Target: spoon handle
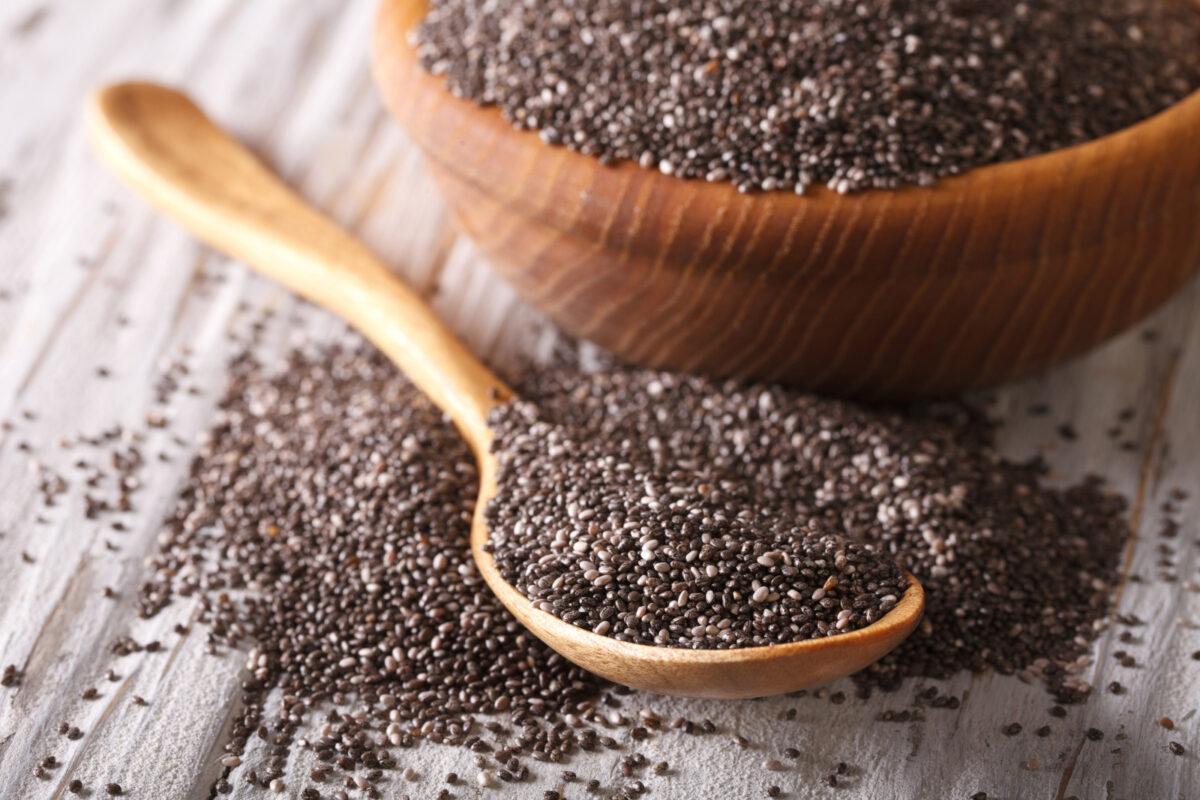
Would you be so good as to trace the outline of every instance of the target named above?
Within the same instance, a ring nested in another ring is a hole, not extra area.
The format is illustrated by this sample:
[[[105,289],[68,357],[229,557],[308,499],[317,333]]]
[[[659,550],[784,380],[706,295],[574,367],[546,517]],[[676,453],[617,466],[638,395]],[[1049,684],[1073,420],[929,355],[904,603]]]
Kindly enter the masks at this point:
[[[89,99],[86,123],[94,149],[118,176],[205,243],[242,261],[300,295],[345,319],[399,365],[418,388],[451,417],[475,450],[486,449],[491,438],[485,420],[488,409],[512,395],[508,387],[463,346],[420,297],[357,240],[303,200],[244,147],[213,124],[187,96],[168,87],[132,82],[103,87]]]

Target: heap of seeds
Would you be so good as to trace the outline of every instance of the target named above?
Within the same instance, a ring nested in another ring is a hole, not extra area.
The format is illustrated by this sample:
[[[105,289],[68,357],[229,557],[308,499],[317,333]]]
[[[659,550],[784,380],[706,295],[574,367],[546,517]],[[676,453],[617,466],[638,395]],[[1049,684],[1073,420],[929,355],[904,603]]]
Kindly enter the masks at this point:
[[[386,748],[412,745],[417,737],[466,746],[485,754],[502,746],[481,741],[474,713],[506,712],[515,727],[503,756],[505,780],[521,778],[521,767],[504,765],[521,753],[556,761],[579,747],[595,747],[595,731],[558,722],[565,713],[588,719],[600,683],[541,644],[500,606],[477,573],[467,544],[477,479],[472,456],[453,427],[378,352],[334,347],[316,354],[293,353],[285,370],[273,375],[247,356],[236,359],[218,420],[196,459],[152,565],[155,575],[141,589],[138,608],[149,617],[176,595],[198,597],[212,646],[250,646],[242,715],[234,722],[226,764],[234,767],[254,734],[275,741],[270,762],[248,775],[265,788],[283,775],[289,744],[315,704],[344,707],[322,718],[322,733],[308,742],[319,758],[343,770],[384,768],[395,763]],[[265,720],[264,698],[275,687],[285,694],[277,720]]]
[[[683,177],[732,182],[741,190],[803,190],[822,182],[841,192],[911,183],[925,184],[978,166],[1030,156],[1097,138],[1150,117],[1200,86],[1200,11],[1185,0],[861,0],[547,0],[435,0],[416,35],[423,67],[445,78],[454,94],[497,107],[513,125],[606,162],[621,158]]]
[[[1068,700],[1088,688],[1075,677],[1103,620],[1127,532],[1122,499],[1104,494],[1096,480],[1063,491],[1041,485],[1041,463],[1012,463],[995,453],[988,423],[961,405],[942,405],[905,413],[875,409],[764,385],[749,385],[643,370],[582,373],[570,368],[532,372],[521,389],[524,399],[496,409],[491,418],[499,464],[498,492],[488,510],[492,551],[501,574],[546,610],[583,627],[638,641],[681,646],[731,646],[722,625],[755,643],[799,621],[822,620],[822,609],[880,608],[900,590],[883,557],[893,558],[922,581],[927,593],[926,616],[917,634],[858,678],[869,685],[893,686],[905,675],[945,677],[964,669],[1040,675]],[[778,531],[815,530],[819,546],[834,549],[832,565],[812,567],[806,548],[783,550]],[[837,552],[861,571],[841,585]],[[792,585],[801,594],[795,606],[786,605]],[[849,546],[831,534],[843,534],[861,545]],[[784,553],[793,558],[794,574],[785,570]]]
[[[741,422],[768,409],[771,394],[696,395],[699,383],[686,383],[686,400],[662,382],[639,383],[638,376],[618,373],[588,378],[560,375],[561,384],[535,400],[519,400],[493,413],[500,481],[498,493],[488,506],[489,546],[501,574],[537,607],[583,628],[624,641],[696,649],[721,649],[785,643],[839,634],[874,623],[898,603],[907,583],[898,566],[862,545],[832,534],[812,534],[779,502],[774,485],[756,486],[742,465],[749,439],[767,432]]]

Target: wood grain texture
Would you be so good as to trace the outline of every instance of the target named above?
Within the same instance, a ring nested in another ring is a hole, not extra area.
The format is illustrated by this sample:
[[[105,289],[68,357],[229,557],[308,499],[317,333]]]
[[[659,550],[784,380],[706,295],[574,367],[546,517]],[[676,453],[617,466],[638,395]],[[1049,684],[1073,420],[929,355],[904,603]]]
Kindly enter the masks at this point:
[[[741,195],[729,185],[682,180],[629,164],[602,168],[595,159],[544,145],[534,132],[517,132],[495,111],[455,98],[417,65],[406,35],[425,10],[425,0],[383,0],[375,34],[374,73],[386,103],[417,143],[460,225],[518,292],[569,332],[587,337],[635,364],[784,381],[839,394],[876,398],[942,395],[1033,374],[1081,353],[1134,324],[1175,292],[1196,269],[1200,247],[1200,91],[1143,124],[1090,143],[1035,158],[979,169],[931,187],[840,195],[821,187],[801,198],[786,192]]]
[[[201,627],[181,638],[172,627],[190,620],[196,608],[182,600],[151,621],[138,619],[131,601],[145,575],[145,562],[225,383],[230,332],[240,334],[270,310],[254,355],[272,365],[297,342],[339,341],[345,326],[202,246],[111,179],[85,146],[80,108],[97,82],[140,76],[184,86],[305,197],[356,234],[421,293],[473,351],[500,365],[555,340],[539,333],[539,317],[490,269],[468,238],[457,235],[418,154],[374,98],[366,57],[374,0],[104,0],[13,0],[0,8],[0,204],[9,210],[0,221],[0,417],[16,426],[0,433],[0,661],[29,667],[18,690],[0,689],[0,800],[68,798],[63,781],[78,776],[93,790],[114,779],[140,800],[210,800],[230,717],[236,714],[244,653],[207,654]],[[1004,800],[1078,797],[1082,800],[1191,800],[1200,794],[1200,672],[1190,654],[1200,648],[1200,598],[1183,581],[1200,579],[1200,504],[1195,497],[1176,514],[1181,534],[1170,542],[1157,536],[1169,490],[1200,487],[1200,287],[1194,282],[1152,318],[1088,356],[995,392],[1004,453],[1015,458],[1044,456],[1064,483],[1096,471],[1137,504],[1128,571],[1145,579],[1124,585],[1118,610],[1147,619],[1146,625],[1104,631],[1084,676],[1098,688],[1119,679],[1127,693],[1101,692],[1063,719],[1047,717],[1048,696],[1014,677],[961,675],[933,686],[963,698],[959,710],[927,710],[924,723],[878,723],[882,711],[904,708],[923,681],[908,681],[899,693],[858,701],[848,680],[827,687],[850,696],[842,705],[815,698],[728,702],[631,695],[624,707],[715,721],[717,736],[656,735],[636,749],[672,765],[669,774],[647,780],[653,798],[761,798],[770,782],[792,799],[966,798],[981,790]],[[60,437],[101,432],[117,421],[138,428],[149,411],[166,411],[173,429],[147,441],[146,452],[170,457],[151,468],[123,533],[84,519],[79,481],[48,515],[37,502],[34,457],[69,474],[74,454],[57,452]],[[381,788],[385,797],[433,798],[451,769],[468,781],[452,790],[462,800],[538,796],[555,786],[579,799],[581,784],[562,784],[562,768],[617,783],[625,749],[584,754],[561,766],[532,763],[530,784],[487,790],[475,787],[470,753],[424,743],[398,755],[422,775],[416,784],[389,775]],[[153,395],[165,361],[187,360],[186,390],[164,410]],[[114,658],[108,646],[118,634],[163,641],[165,652]],[[295,797],[313,761],[303,752],[287,763],[285,799]],[[1163,542],[1177,549],[1176,583],[1155,580]],[[1108,303],[1116,314],[1144,286],[1135,270]],[[1120,433],[1134,449],[1118,449],[1105,433],[1126,406],[1137,412]],[[760,765],[789,745],[801,752],[781,773],[765,773]],[[33,777],[34,766],[51,753],[65,764],[45,783]],[[821,781],[842,760],[856,772],[834,792]],[[264,794],[235,779],[232,800],[263,800]],[[62,720],[80,726],[85,738],[69,742],[54,732]],[[1080,433],[1077,442],[1063,442],[1054,429],[1069,420]],[[245,756],[251,766],[266,760],[265,747],[256,738]],[[731,243],[709,238],[696,243],[701,252],[726,252]],[[1028,416],[1027,407],[1044,401],[1053,407],[1048,416]],[[1137,668],[1120,667],[1117,649],[1137,656]],[[1019,737],[1000,733],[1013,720],[1027,726]],[[1107,732],[1099,744],[1084,737],[1091,725]],[[831,228],[820,241],[821,252],[837,244]],[[1054,730],[1043,740],[1030,732],[1044,722]],[[84,702],[82,690],[95,686],[102,698]],[[1172,739],[1189,750],[1177,757],[1166,748]],[[1172,732],[1157,725],[1164,714],[1176,722]],[[748,738],[747,749],[732,744],[734,731]],[[1145,236],[1140,248],[1165,246]]]

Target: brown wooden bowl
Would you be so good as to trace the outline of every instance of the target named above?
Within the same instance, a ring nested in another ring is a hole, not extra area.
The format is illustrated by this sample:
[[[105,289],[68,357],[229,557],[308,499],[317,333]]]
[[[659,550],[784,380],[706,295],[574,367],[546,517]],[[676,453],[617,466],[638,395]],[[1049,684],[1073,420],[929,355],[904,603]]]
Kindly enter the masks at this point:
[[[407,34],[426,11],[426,0],[382,0],[375,32],[373,70],[384,101],[418,146],[463,230],[521,295],[572,334],[590,339],[634,364],[787,382],[840,395],[899,398],[949,394],[1030,374],[1089,349],[1138,321],[1175,292],[1200,265],[1200,91],[1138,125],[1088,143],[1036,157],[980,168],[930,187],[841,195],[820,187],[803,196],[783,192],[742,195],[729,184],[678,179],[628,163],[606,168],[590,157],[546,145],[532,132],[515,130],[494,110],[457,98],[418,65]]]

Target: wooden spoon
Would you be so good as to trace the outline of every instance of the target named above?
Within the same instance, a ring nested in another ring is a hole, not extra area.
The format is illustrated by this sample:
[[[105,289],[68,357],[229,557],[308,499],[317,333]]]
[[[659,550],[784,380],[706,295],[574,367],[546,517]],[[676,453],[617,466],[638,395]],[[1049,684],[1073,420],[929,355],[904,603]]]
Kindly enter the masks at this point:
[[[923,611],[923,590],[913,577],[898,605],[875,624],[853,632],[805,642],[727,650],[692,650],[633,644],[594,634],[532,607],[531,602],[501,578],[484,546],[488,537],[483,511],[496,490],[496,465],[485,415],[494,405],[508,401],[514,393],[455,338],[428,306],[364,246],[294,193],[242,146],[216,127],[183,93],[150,83],[124,83],[100,89],[90,100],[86,119],[92,143],[99,156],[125,181],[203,241],[227,253],[345,319],[391,358],[423,392],[449,415],[474,450],[481,482],[470,539],[475,562],[490,588],[518,620],[553,649],[589,671],[618,683],[665,694],[726,698],[770,695],[819,684],[861,669],[894,648],[914,629]]]

